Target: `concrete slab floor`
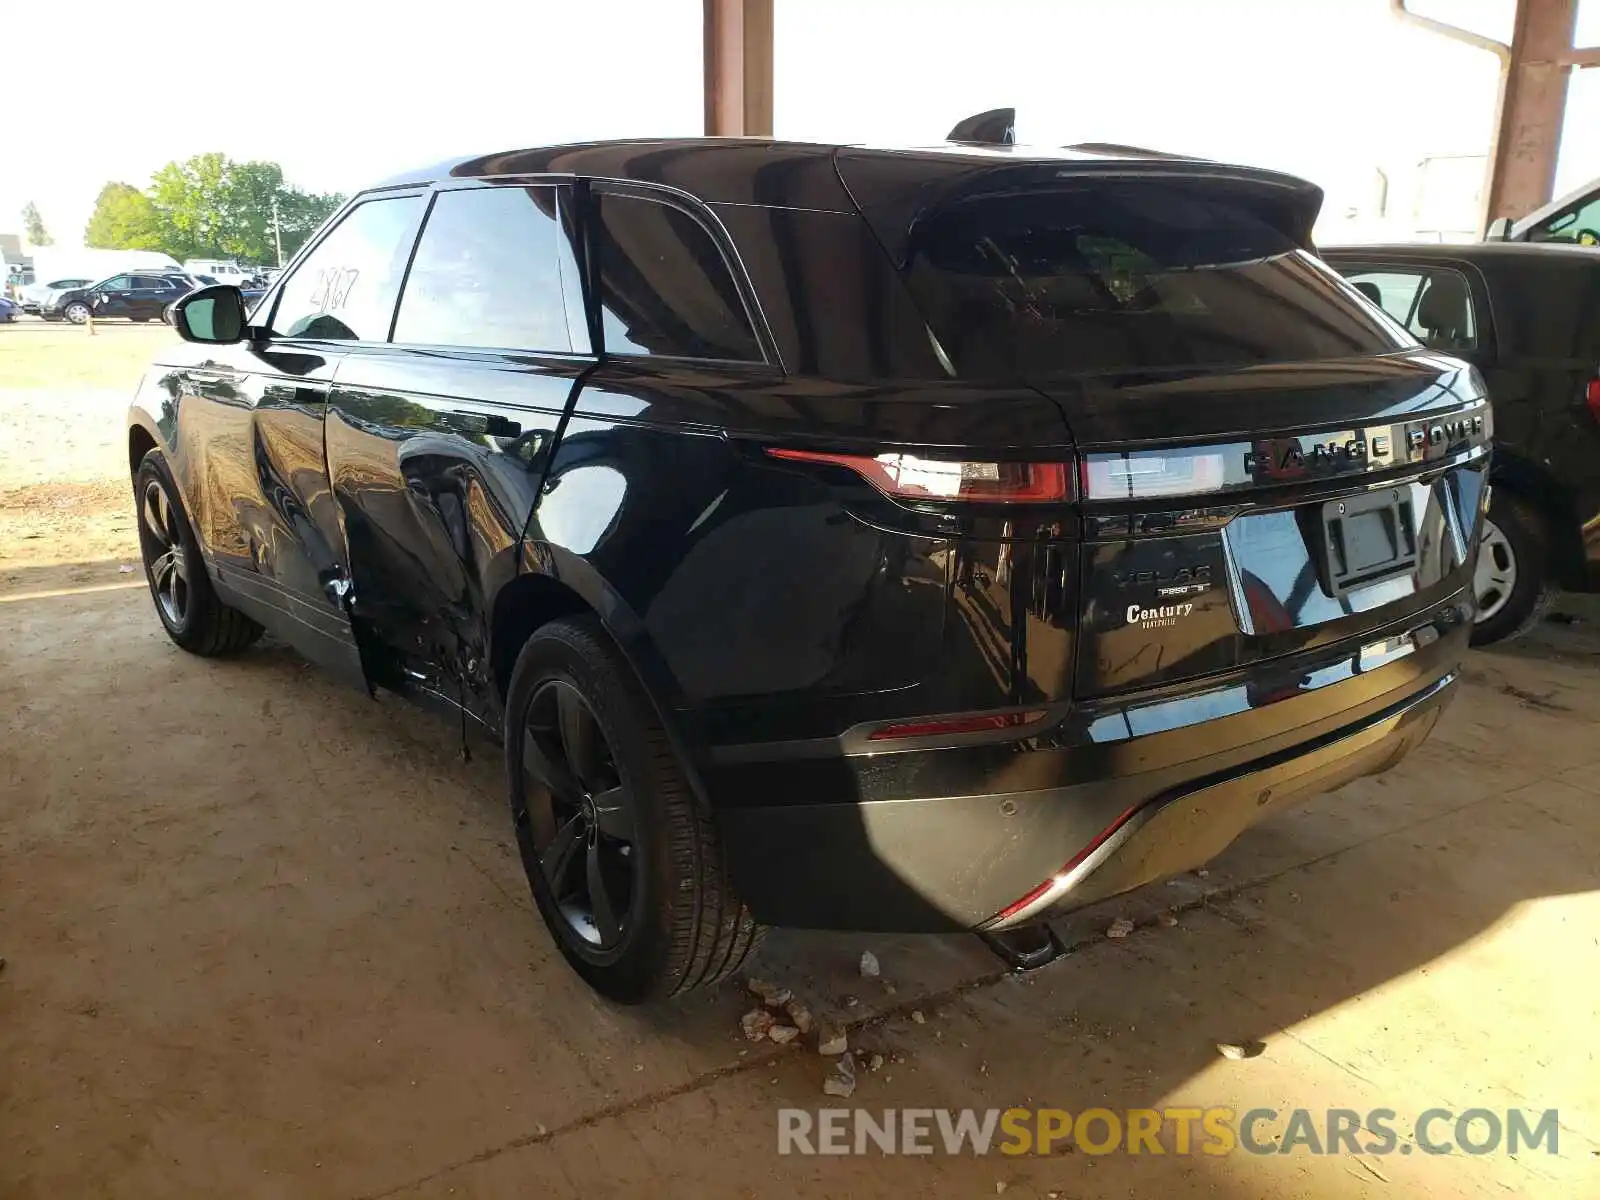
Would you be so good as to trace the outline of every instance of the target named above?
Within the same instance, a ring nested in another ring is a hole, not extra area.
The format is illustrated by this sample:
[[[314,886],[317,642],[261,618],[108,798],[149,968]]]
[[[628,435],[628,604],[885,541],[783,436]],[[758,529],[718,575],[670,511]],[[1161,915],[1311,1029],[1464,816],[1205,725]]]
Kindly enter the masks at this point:
[[[567,971],[537,921],[514,854],[492,755],[463,766],[440,723],[395,701],[368,702],[269,644],[236,662],[201,663],[166,643],[139,589],[55,596],[43,585],[0,597],[0,1109],[0,1194],[8,1197],[753,1196],[1499,1196],[1600,1196],[1600,1078],[1594,1046],[1600,995],[1600,687],[1595,624],[1546,629],[1513,649],[1472,655],[1463,692],[1431,741],[1397,770],[1277,817],[1240,840],[1210,869],[1062,921],[1073,954],[1028,978],[1009,977],[975,940],[773,934],[754,969],[797,990],[887,1061],[845,1103],[820,1093],[827,1063],[808,1049],[750,1045],[737,1036],[745,999],[733,986],[658,1010],[620,1010],[596,1001]],[[1257,1140],[1283,1139],[1291,1109],[1395,1109],[1394,1154],[948,1156],[815,1158],[777,1154],[779,1108],[860,1107],[1266,1107],[1281,1115],[1255,1129]],[[1424,1155],[1411,1124],[1425,1108],[1559,1109],[1560,1154]],[[1260,1057],[1230,1062],[1215,1043],[1265,1041]],[[855,962],[865,947],[881,958],[884,980],[860,979]],[[1125,940],[1103,937],[1118,914],[1140,923]]]

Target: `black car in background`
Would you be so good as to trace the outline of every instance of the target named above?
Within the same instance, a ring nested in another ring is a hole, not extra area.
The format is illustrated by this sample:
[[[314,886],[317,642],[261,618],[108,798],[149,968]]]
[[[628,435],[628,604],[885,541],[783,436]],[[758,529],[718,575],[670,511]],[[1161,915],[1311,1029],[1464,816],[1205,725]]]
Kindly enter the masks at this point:
[[[1004,932],[1207,861],[1249,824],[1299,798],[1390,767],[1428,733],[1451,694],[1472,622],[1471,578],[1489,459],[1490,414],[1478,373],[1452,354],[1421,348],[1308,250],[1321,192],[1285,175],[1135,152],[971,148],[890,150],[738,139],[621,142],[503,152],[409,173],[350,200],[249,312],[232,286],[198,289],[172,309],[182,336],[144,376],[130,414],[128,449],[149,589],[169,637],[201,656],[242,651],[266,628],[356,684],[415,697],[502,741],[513,826],[536,903],[564,955],[598,990],[623,1001],[670,994],[735,971],[763,923],[840,929]]]
[[[1488,241],[1482,244],[1361,246],[1324,250],[1324,258],[1426,345],[1473,363],[1485,378],[1494,405],[1496,445],[1491,473],[1494,496],[1484,525],[1475,581],[1479,607],[1474,642],[1487,643],[1512,635],[1538,619],[1555,587],[1589,591],[1600,585],[1600,253],[1575,246]]]
[[[121,318],[137,321],[161,320],[166,307],[196,287],[198,283],[180,272],[151,270],[122,273],[85,287],[71,289],[53,294],[39,310],[45,320],[64,320],[81,325],[92,316],[96,319]]]

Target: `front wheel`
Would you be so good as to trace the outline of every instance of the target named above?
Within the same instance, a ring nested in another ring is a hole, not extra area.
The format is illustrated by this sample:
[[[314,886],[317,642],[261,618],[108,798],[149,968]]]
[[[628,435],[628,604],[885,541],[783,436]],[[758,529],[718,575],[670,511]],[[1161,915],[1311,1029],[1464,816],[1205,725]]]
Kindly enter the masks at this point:
[[[91,315],[91,310],[88,305],[81,302],[74,302],[66,306],[64,313],[66,320],[74,324],[81,325],[86,323]]]
[[[1513,493],[1497,487],[1483,521],[1473,582],[1477,609],[1471,644],[1485,645],[1519,635],[1539,620],[1555,591],[1549,578],[1545,530],[1540,515]]]
[[[222,656],[243,650],[261,636],[263,628],[244,614],[222,603],[211,585],[198,546],[160,450],[151,450],[144,456],[134,479],[138,529],[147,580],[162,625],[173,642],[191,653],[207,657]]]
[[[507,698],[505,749],[508,788],[516,838],[535,902],[566,960],[598,993],[621,1003],[635,1003],[666,997],[719,980],[737,970],[757,940],[759,929],[734,892],[711,815],[693,793],[658,716],[631,669],[594,617],[559,620],[536,631],[520,652]]]

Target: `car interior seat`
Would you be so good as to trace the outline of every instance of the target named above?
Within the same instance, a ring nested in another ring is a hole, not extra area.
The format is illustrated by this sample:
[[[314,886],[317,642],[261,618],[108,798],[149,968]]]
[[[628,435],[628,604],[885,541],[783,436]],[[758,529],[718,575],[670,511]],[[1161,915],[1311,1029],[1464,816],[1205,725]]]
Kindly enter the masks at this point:
[[[1417,322],[1425,332],[1424,342],[1431,348],[1450,350],[1466,348],[1471,345],[1468,297],[1465,281],[1453,272],[1430,276],[1418,307]]]
[[[1354,283],[1354,287],[1366,298],[1375,305],[1382,307],[1382,294],[1377,284],[1370,281],[1359,281]]]

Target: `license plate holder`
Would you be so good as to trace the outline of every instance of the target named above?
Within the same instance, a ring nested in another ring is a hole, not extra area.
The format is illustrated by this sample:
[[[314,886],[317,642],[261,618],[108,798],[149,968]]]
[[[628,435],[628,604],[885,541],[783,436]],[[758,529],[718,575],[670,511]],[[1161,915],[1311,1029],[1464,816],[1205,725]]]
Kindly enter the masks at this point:
[[[1329,593],[1337,597],[1374,582],[1415,569],[1418,557],[1411,502],[1404,493],[1386,489],[1361,496],[1325,502],[1322,507],[1322,556]]]

